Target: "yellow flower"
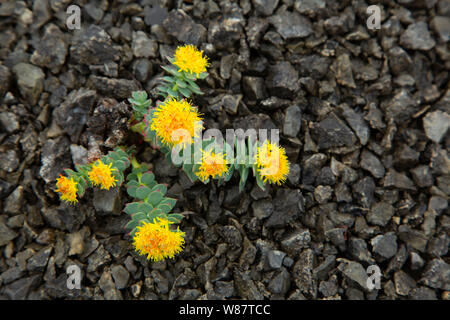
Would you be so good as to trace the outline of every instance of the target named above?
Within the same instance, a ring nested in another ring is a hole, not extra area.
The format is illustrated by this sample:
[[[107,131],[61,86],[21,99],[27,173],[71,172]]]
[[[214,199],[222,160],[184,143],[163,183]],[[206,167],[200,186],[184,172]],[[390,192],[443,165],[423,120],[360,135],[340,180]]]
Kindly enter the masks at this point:
[[[286,156],[285,149],[269,142],[265,141],[263,145],[257,148],[256,160],[258,167],[258,171],[265,182],[275,183],[279,185],[285,181],[289,172],[289,163]]]
[[[57,179],[57,184],[56,182],[57,189],[54,191],[61,193],[61,199],[70,203],[76,203],[78,202],[77,195],[77,186],[76,188],[77,182],[73,181],[73,177],[70,178],[70,180],[66,177],[62,175]]]
[[[153,115],[151,126],[151,130],[154,130],[162,142],[170,146],[176,145],[179,143],[192,143],[193,137],[197,137],[202,128],[202,124],[197,128],[195,123],[202,121],[196,109],[190,103],[185,100],[179,100],[170,98],[157,107],[157,108]]]
[[[133,244],[136,250],[140,254],[147,255],[147,259],[151,259],[155,261],[160,261],[169,258],[173,258],[177,253],[181,252],[184,242],[184,232],[179,231],[179,227],[176,231],[171,231],[169,225],[173,223],[165,219],[158,219],[158,221],[154,223],[145,223],[141,226],[137,227],[138,231],[135,234],[133,240]]]
[[[202,181],[206,181],[210,176],[214,178],[218,178],[222,177],[228,171],[228,167],[225,159],[227,155],[220,153],[215,153],[211,151],[206,151],[202,150],[202,157],[200,166],[198,171],[196,174]]]
[[[89,173],[89,178],[95,187],[96,186],[100,185],[102,189],[108,190],[116,185],[116,180],[114,176],[112,176],[112,171],[117,169],[111,169],[112,164],[106,165],[99,159],[96,164],[92,165],[91,171]]]
[[[191,73],[196,73],[198,77],[198,73],[206,72],[206,69],[209,65],[207,57],[203,55],[203,51],[199,50],[193,45],[186,45],[184,46],[179,46],[176,50],[173,64],[179,67],[179,71],[183,71]]]

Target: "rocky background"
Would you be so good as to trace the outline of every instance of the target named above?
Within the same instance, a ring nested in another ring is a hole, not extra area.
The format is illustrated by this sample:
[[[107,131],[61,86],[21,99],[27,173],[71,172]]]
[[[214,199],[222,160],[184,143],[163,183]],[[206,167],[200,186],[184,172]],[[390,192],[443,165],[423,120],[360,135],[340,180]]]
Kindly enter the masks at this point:
[[[450,299],[449,230],[450,161],[449,156],[450,97],[449,74],[450,0],[345,1],[317,0],[164,1],[132,0],[39,0],[31,1],[1,1],[0,16],[0,299]],[[155,87],[167,57],[181,43],[197,44],[212,61],[208,78],[199,82],[206,95],[193,98],[204,115],[207,128],[279,128],[292,166],[287,184],[262,192],[250,177],[246,190],[240,194],[236,177],[221,188],[213,184],[191,183],[185,174],[167,163],[161,155],[127,130],[131,109],[126,99],[133,90],[144,89],[156,100]],[[63,204],[55,192],[55,179],[64,169],[90,160],[119,144],[136,144],[139,160],[152,163],[158,181],[169,185],[169,195],[178,199],[175,211],[188,214],[180,228],[186,232],[186,249],[173,261],[152,264],[134,252],[124,226],[130,217],[120,211],[129,199],[125,190],[89,191],[76,207]],[[66,289],[66,268],[74,263],[82,268],[82,290]],[[381,6],[382,24],[380,30],[368,30],[366,9],[371,3]],[[376,263],[382,270],[381,290],[368,291],[366,268]],[[81,30],[68,30],[66,8],[70,3],[81,6]]]

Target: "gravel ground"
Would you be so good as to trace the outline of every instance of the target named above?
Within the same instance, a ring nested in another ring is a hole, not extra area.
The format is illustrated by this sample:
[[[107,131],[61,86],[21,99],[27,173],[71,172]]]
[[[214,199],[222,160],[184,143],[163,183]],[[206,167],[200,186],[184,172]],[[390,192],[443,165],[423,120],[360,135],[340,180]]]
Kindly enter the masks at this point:
[[[450,299],[449,229],[450,160],[449,155],[450,97],[449,74],[450,0],[347,1],[311,0],[169,1],[39,0],[2,2],[0,8],[0,155],[0,299]],[[192,184],[183,172],[168,164],[159,153],[143,143],[127,129],[131,108],[125,100],[133,90],[144,89],[153,97],[166,55],[171,55],[178,44],[195,43],[211,58],[209,77],[199,83],[206,95],[194,99],[210,128],[278,128],[291,163],[291,172],[286,185],[261,192],[251,178],[244,193],[239,193],[236,176],[224,186]],[[89,191],[76,207],[61,203],[54,190],[56,177],[66,168],[92,159],[120,144],[136,144],[139,160],[153,164],[158,181],[169,185],[169,195],[178,199],[175,212],[190,212],[180,227],[186,234],[186,249],[174,260],[151,264],[134,252],[124,227],[129,217],[120,210],[129,199],[124,190]],[[66,284],[66,267],[76,264],[82,269],[81,290],[68,290]],[[81,9],[81,30],[66,29],[66,6],[77,3]],[[369,4],[380,5],[382,21],[380,30],[368,30],[366,9]],[[380,290],[370,290],[366,287],[367,266],[378,265],[382,274]]]

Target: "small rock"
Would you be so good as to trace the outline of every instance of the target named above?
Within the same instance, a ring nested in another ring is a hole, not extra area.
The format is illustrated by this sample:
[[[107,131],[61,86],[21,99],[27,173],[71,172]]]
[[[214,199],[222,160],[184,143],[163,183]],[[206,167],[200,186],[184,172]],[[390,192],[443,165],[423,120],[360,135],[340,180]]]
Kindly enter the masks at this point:
[[[351,261],[346,261],[348,262],[343,262],[338,266],[338,270],[340,270],[346,279],[352,283],[356,284],[360,287],[359,288],[364,290],[368,290],[367,285],[367,280],[368,276],[364,267],[359,263]]]
[[[417,270],[421,269],[424,265],[425,263],[421,256],[417,253],[415,252],[411,252],[410,257],[411,265],[411,269],[413,270]]]
[[[10,241],[17,237],[17,234],[12,230],[8,228],[6,224],[5,225],[1,218],[0,221],[0,246],[3,246],[9,243],[9,241]]]
[[[384,177],[385,172],[385,168],[381,162],[374,154],[369,151],[365,149],[364,149],[361,154],[361,159],[360,164],[361,168],[362,168],[368,171],[376,178],[380,178]]]
[[[88,80],[89,86],[94,88],[101,93],[107,95],[111,95],[117,99],[124,99],[131,96],[131,93],[140,89],[140,85],[138,84],[136,80],[116,79],[91,75]]]
[[[439,35],[440,39],[444,42],[448,42],[450,39],[450,19],[447,15],[447,17],[443,16],[435,16],[431,21],[430,25],[433,30]]]
[[[285,11],[281,13],[270,17],[269,19],[270,23],[274,26],[276,30],[285,40],[289,40],[303,38],[307,37],[313,33],[311,22],[306,18],[295,12]]]
[[[404,31],[399,40],[400,44],[407,49],[418,50],[422,50],[426,51],[432,49],[436,43],[433,39],[428,29],[427,23],[423,21],[418,21],[420,22],[414,23],[409,25],[408,28]]]
[[[146,34],[142,31],[136,31],[138,32],[133,32],[132,37],[132,48],[134,56],[140,58],[144,57],[145,58],[154,58],[158,57],[158,44],[155,40],[148,38]]]
[[[17,79],[17,83],[21,94],[28,102],[31,105],[35,105],[38,101],[44,87],[44,83],[45,75],[41,68],[30,64],[21,62],[13,67],[13,71]]]
[[[311,241],[311,236],[309,230],[305,229],[306,230],[298,230],[289,235],[283,239],[282,238],[281,244],[282,248],[287,252],[293,256],[297,256],[302,250],[303,249],[309,247],[309,245]]]
[[[420,282],[427,286],[432,288],[446,290],[450,290],[450,265],[443,260],[438,258],[431,260],[427,265],[426,269],[421,278]]]
[[[333,147],[348,146],[354,146],[356,142],[356,137],[348,126],[339,118],[332,112],[328,117],[318,123],[315,123],[312,132],[312,137],[317,141],[319,149],[328,149]]]
[[[63,65],[64,65],[68,51],[67,44],[64,40],[64,35],[57,25],[52,24],[48,24],[45,28],[44,34],[42,38],[38,43],[36,49],[31,57],[31,62],[36,65],[49,68],[53,73],[57,74]]]
[[[411,190],[415,191],[416,189],[413,182],[406,175],[402,173],[400,173],[391,168],[392,169],[389,169],[387,173],[383,179],[383,186],[386,187],[391,187],[393,186],[400,189]]]
[[[441,140],[444,136],[448,130],[450,126],[450,115],[445,112],[439,110],[435,110],[437,111],[427,113],[427,114],[423,119],[423,126],[427,137],[436,143],[440,143]]]
[[[371,239],[371,244],[373,248],[373,252],[384,260],[384,259],[388,259],[392,257],[396,254],[397,250],[397,238],[395,234],[396,233],[390,232],[383,235],[379,235]]]
[[[282,227],[296,219],[304,209],[304,199],[300,191],[301,190],[278,189],[274,203],[274,211],[267,221],[265,225],[268,227],[273,227],[277,228]]]
[[[243,90],[246,96],[249,100],[254,101],[262,100],[262,99],[266,98],[267,94],[266,92],[263,78],[250,76],[245,76],[242,78],[242,82]]]
[[[123,266],[119,265],[116,265],[111,268],[111,273],[115,283],[116,288],[120,290],[121,289],[123,289],[127,287],[128,281],[130,276],[128,272]]]
[[[24,199],[24,190],[23,186],[18,186],[6,199],[4,203],[4,212],[12,215],[16,215],[21,213],[21,211]]]
[[[259,13],[265,16],[268,16],[272,15],[278,4],[279,0],[252,0],[253,5],[257,13]]]
[[[277,269],[281,268],[283,261],[283,260],[286,255],[287,254],[283,252],[278,250],[270,250],[267,254],[267,259],[269,267],[273,269]]]
[[[30,271],[43,271],[45,267],[46,266],[51,253],[53,249],[52,247],[49,247],[42,250],[29,259],[28,258],[27,265],[27,269]]]
[[[97,212],[101,215],[106,215],[110,214],[115,215],[119,215],[122,209],[122,205],[120,188],[112,188],[108,190],[104,190],[96,189],[94,191],[94,197],[93,204]]]
[[[374,200],[375,183],[371,177],[365,177],[357,182],[357,183],[353,185],[353,192],[354,196],[359,203],[364,207],[366,208],[370,208],[371,207]]]
[[[277,272],[269,283],[268,287],[269,291],[275,294],[277,294],[283,297],[289,290],[291,282],[291,277],[289,272],[284,268],[282,268],[282,269],[278,274]]]
[[[322,204],[328,202],[332,197],[333,193],[333,189],[329,186],[324,186],[320,185],[316,187],[314,191],[314,196],[316,200],[319,204]]]
[[[252,207],[254,216],[261,220],[266,218],[270,216],[273,212],[274,208],[273,209],[273,204],[271,200],[260,200],[252,203]]]
[[[336,61],[336,68],[335,66],[336,72],[336,81],[340,84],[344,86],[346,86],[350,88],[356,88],[356,85],[354,81],[352,70],[352,65],[348,54],[343,54],[338,57]]]
[[[268,75],[266,79],[265,83],[270,93],[271,94],[280,98],[293,98],[293,97],[298,89],[298,73],[292,65],[286,61],[278,62],[277,64],[269,66]]]
[[[55,119],[57,124],[67,132],[74,143],[78,142],[79,138],[87,120],[88,115],[92,108],[96,99],[96,92],[92,90],[88,90],[84,88],[78,90],[74,90],[69,94],[61,105],[54,110]]]
[[[368,143],[370,136],[370,130],[367,124],[362,115],[351,108],[346,104],[341,104],[339,107],[342,112],[342,114],[347,122],[356,134],[360,141],[362,145],[366,145]]]
[[[20,128],[19,118],[13,113],[11,112],[3,112],[1,113],[0,114],[0,123],[3,127],[6,132],[11,133],[12,133]]]
[[[115,47],[108,33],[97,25],[90,25],[86,28],[83,28],[81,32],[74,35],[70,48],[70,56],[76,63],[88,65],[100,65],[110,61],[118,61],[120,58],[120,51]]]
[[[394,281],[396,293],[403,296],[408,296],[409,292],[413,289],[416,288],[416,283],[413,278],[412,278],[407,274],[404,271],[400,270],[401,271],[397,271],[394,275]]]
[[[372,207],[367,215],[367,220],[369,223],[383,227],[387,225],[391,219],[395,212],[394,207],[388,203],[384,202],[380,202],[378,203],[377,203]]]
[[[412,176],[414,181],[419,187],[423,188],[432,186],[434,182],[433,176],[431,172],[430,167],[426,165],[420,165],[415,168],[410,170]]]
[[[107,269],[107,270],[103,272],[98,283],[99,286],[103,293],[106,300],[122,300],[123,298],[121,293],[116,288],[112,278],[111,273],[109,269]]]
[[[167,17],[163,22],[163,26],[168,34],[176,38],[179,42],[183,43],[192,44],[196,46],[200,46],[206,39],[207,29],[200,24],[195,23],[190,16],[186,14],[183,10],[171,10]]]
[[[287,108],[285,114],[283,125],[283,133],[287,136],[292,137],[296,137],[300,130],[301,126],[301,111],[299,106],[298,105],[294,105]]]
[[[293,275],[295,283],[302,293],[313,299],[317,298],[317,285],[315,276],[314,271],[314,267],[313,263],[315,254],[312,249],[305,249],[300,255],[298,259],[293,268]]]

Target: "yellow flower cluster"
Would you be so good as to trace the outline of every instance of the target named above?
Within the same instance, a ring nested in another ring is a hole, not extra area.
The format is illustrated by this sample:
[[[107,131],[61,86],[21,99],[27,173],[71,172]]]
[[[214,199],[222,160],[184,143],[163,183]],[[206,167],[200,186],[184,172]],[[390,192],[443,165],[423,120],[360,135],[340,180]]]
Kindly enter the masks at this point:
[[[77,182],[74,181],[72,177],[70,179],[62,175],[59,175],[61,176],[57,178],[57,182],[56,184],[57,188],[55,191],[60,193],[61,195],[60,194],[61,199],[67,202],[72,203],[76,203],[78,202],[77,195]]]
[[[181,252],[184,244],[184,235],[186,234],[178,229],[174,231],[170,229],[170,224],[173,223],[166,219],[157,219],[157,221],[153,223],[145,223],[141,226],[137,227],[138,231],[135,234],[133,240],[133,244],[136,250],[140,254],[147,255],[147,258],[156,261],[161,261],[167,258],[173,258],[177,253]]]
[[[282,183],[284,183],[289,173],[289,163],[286,156],[285,149],[269,142],[265,141],[263,145],[257,148],[256,160],[258,167],[258,171],[265,182],[275,183],[279,185]]]
[[[198,74],[206,72],[206,69],[209,65],[208,61],[206,56],[203,56],[203,51],[199,50],[193,45],[184,45],[186,46],[181,46],[177,48],[175,54],[173,63],[179,68],[179,71],[183,71],[185,72]]]
[[[226,155],[221,153],[215,153],[211,151],[206,151],[202,150],[202,157],[200,166],[198,172],[195,173],[202,181],[206,181],[209,177],[216,178],[220,178],[224,176],[227,172],[228,168],[226,160]]]
[[[115,177],[112,175],[112,171],[117,169],[111,169],[112,164],[106,165],[99,159],[92,167],[88,175],[90,180],[94,186],[99,186],[103,189],[109,190],[110,188],[115,186],[117,181]]]
[[[202,120],[196,108],[191,105],[191,103],[185,100],[179,100],[172,98],[168,98],[166,101],[159,105],[154,113],[153,119],[151,125],[151,130],[154,130],[163,143],[170,146],[176,145],[179,143],[192,143],[194,137],[198,135],[198,131],[202,130],[201,120]],[[199,128],[195,127],[199,124]]]

